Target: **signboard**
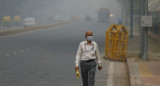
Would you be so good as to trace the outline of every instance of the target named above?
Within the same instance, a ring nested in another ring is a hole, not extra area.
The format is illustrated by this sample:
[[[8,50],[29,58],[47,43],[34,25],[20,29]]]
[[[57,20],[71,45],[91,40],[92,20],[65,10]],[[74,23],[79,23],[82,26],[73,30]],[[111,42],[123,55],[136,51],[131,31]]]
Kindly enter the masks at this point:
[[[141,16],[141,26],[144,27],[152,27],[152,16]]]

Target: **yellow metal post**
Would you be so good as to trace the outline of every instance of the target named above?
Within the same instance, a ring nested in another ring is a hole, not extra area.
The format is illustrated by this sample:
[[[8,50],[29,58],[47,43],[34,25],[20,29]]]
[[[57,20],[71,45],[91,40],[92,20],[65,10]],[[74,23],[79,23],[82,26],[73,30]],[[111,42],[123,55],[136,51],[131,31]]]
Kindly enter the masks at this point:
[[[108,58],[115,60],[126,60],[126,53],[127,47],[128,37],[128,33],[125,27],[122,25],[116,26],[118,25],[111,25],[111,27],[107,30],[106,34],[105,47],[105,56]]]
[[[115,33],[113,30],[114,28],[116,30],[117,29],[117,25],[113,24],[113,26],[112,24],[108,30],[107,30],[106,34],[105,47],[105,56],[109,58],[113,55],[112,54],[113,49],[109,47],[113,45],[110,44],[114,41],[112,41],[114,37]]]

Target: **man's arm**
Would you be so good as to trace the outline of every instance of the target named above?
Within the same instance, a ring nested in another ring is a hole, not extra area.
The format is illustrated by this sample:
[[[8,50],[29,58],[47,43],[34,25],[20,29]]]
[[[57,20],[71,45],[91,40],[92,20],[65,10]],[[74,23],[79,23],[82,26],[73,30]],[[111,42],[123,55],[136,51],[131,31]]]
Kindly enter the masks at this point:
[[[98,65],[98,69],[101,70],[102,69],[100,56],[98,46],[96,43],[96,58]]]
[[[79,44],[79,46],[76,56],[76,62],[75,60],[76,66],[75,68],[77,71],[79,63],[81,56],[82,51],[81,46],[81,44]]]

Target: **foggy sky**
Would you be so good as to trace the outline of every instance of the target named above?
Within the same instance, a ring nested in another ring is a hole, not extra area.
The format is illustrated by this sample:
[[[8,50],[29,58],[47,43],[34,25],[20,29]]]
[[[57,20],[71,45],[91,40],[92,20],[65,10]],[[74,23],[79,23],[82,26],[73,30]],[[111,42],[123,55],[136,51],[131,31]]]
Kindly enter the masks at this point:
[[[22,11],[22,15],[26,15],[25,16],[29,15],[38,16],[38,15],[40,16],[57,15],[66,16],[75,15],[79,15],[83,16],[90,15],[95,17],[97,14],[98,9],[103,8],[108,8],[112,11],[110,12],[116,13],[120,13],[121,11],[120,6],[117,1],[118,0],[31,0],[27,1],[25,3],[21,4],[21,7],[19,8],[18,9]]]
[[[121,2],[120,4],[119,0],[13,0],[0,0],[1,2],[1,6],[0,11],[1,11],[0,15],[1,19],[3,16],[12,16],[10,17],[17,16],[21,16],[22,18],[29,17],[34,17],[39,21],[43,21],[47,19],[49,15],[53,16],[53,17],[58,15],[62,17],[64,19],[69,19],[72,15],[76,15],[84,18],[84,17],[88,15],[95,19],[97,18],[97,13],[100,8],[109,8],[111,13],[116,14],[115,16],[116,18],[121,16]]]

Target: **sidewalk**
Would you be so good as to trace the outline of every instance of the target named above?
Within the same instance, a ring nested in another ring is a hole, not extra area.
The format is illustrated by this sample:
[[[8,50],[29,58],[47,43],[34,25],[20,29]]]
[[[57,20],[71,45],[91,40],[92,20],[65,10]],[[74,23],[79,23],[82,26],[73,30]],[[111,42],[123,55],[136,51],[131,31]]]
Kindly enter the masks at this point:
[[[158,41],[154,39],[150,36],[147,37],[149,37],[148,40],[148,55],[149,61],[146,61],[140,58],[137,57],[139,57],[140,45],[140,34],[138,30],[135,30],[133,36],[134,36],[133,38],[129,38],[128,43],[127,57],[128,71],[129,69],[130,82],[131,86],[160,86],[160,46]]]
[[[138,61],[134,58],[128,58],[127,61],[128,66],[129,70],[130,80],[131,86],[160,86],[160,61]]]
[[[126,58],[127,56],[127,62],[117,61],[113,61],[106,59],[107,60],[103,59],[102,62],[102,66],[105,71],[101,72],[98,72],[97,77],[95,78],[99,78],[96,80],[96,86],[160,86],[160,45],[159,45],[160,43],[151,37],[149,35],[148,42],[148,53],[149,61],[144,61],[143,59],[139,58],[138,59],[140,48],[140,34],[137,29],[136,31],[134,28],[134,31],[133,38],[129,38],[128,43],[128,48]],[[103,77],[99,75],[104,75],[102,76],[107,78],[101,78]],[[102,55],[104,55],[103,53]],[[102,83],[103,81],[103,85]],[[104,84],[105,83],[107,84]]]
[[[118,61],[120,62],[116,61],[112,61],[108,59],[105,59],[101,58],[102,62],[102,66],[103,68],[102,70],[98,70],[98,68],[96,72],[96,77],[95,86],[130,86],[129,76],[128,69],[126,62]]]

